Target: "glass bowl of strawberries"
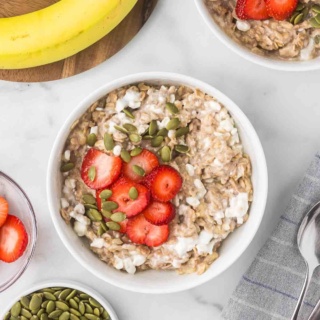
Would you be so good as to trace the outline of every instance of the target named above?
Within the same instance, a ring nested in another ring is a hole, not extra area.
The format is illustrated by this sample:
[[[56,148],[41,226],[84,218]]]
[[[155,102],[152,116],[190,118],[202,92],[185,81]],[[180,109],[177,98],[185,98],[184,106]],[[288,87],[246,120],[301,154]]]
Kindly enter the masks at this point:
[[[0,292],[5,290],[18,280],[26,269],[30,262],[34,252],[37,236],[37,226],[36,217],[29,199],[25,193],[19,185],[4,173],[0,171]]]

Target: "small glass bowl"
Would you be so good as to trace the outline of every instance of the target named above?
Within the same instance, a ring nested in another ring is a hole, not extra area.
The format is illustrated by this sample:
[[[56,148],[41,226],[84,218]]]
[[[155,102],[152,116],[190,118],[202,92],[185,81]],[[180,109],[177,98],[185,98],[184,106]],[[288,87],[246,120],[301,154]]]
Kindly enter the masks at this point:
[[[7,263],[0,261],[0,292],[2,292],[18,280],[26,269],[30,262],[34,252],[37,236],[37,226],[36,217],[29,199],[21,187],[9,177],[7,175],[0,171],[0,196],[5,197],[9,204],[9,213],[18,217],[23,223],[26,229],[28,236],[28,245],[23,255],[16,261],[12,263]]]

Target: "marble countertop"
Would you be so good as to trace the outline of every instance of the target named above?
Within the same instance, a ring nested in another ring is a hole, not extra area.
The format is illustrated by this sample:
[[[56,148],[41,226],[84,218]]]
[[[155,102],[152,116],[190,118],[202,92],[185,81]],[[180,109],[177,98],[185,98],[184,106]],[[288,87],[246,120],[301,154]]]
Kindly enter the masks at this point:
[[[315,152],[319,149],[320,126],[318,122],[320,115],[318,92],[320,71],[311,72],[291,73],[269,70],[246,61],[232,52],[216,39],[202,20],[192,0],[160,0],[151,19],[134,40],[118,54],[96,68],[75,77],[53,82],[34,84],[13,83],[0,81],[0,169],[17,181],[24,189],[32,201],[39,222],[39,236],[35,255],[28,269],[17,283],[0,295],[0,311],[10,303],[14,297],[34,283],[54,279],[65,279],[76,280],[95,288],[111,302],[121,319],[140,320],[161,320],[165,319],[186,320],[198,319],[205,320],[219,319],[219,315],[240,278],[277,223],[278,218],[288,202],[289,197]],[[168,71],[186,74],[205,81],[221,90],[239,105],[251,121],[258,133],[265,151],[269,172],[269,196],[265,215],[259,231],[247,250],[234,265],[217,278],[199,287],[185,292],[165,295],[153,295],[137,294],[119,289],[101,281],[78,264],[59,239],[49,216],[45,188],[47,162],[53,142],[61,125],[77,104],[93,90],[111,80],[125,75],[143,71]]]

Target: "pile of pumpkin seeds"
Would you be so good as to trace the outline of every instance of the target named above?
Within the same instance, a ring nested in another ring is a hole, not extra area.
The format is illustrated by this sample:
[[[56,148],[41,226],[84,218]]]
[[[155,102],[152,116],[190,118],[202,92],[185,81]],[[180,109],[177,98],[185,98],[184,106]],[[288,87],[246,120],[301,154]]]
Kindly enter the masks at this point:
[[[308,18],[310,23],[312,27],[316,28],[320,28],[320,5],[314,4],[312,5],[304,3],[298,3],[298,4],[296,8],[289,21],[293,24],[296,25],[303,22],[304,21]]]
[[[108,312],[102,307],[100,303],[85,293],[74,289],[61,287],[55,287],[51,288],[45,288],[23,297],[11,307],[10,311],[5,315],[4,320],[47,320],[51,319],[66,320],[105,320],[110,319]]]

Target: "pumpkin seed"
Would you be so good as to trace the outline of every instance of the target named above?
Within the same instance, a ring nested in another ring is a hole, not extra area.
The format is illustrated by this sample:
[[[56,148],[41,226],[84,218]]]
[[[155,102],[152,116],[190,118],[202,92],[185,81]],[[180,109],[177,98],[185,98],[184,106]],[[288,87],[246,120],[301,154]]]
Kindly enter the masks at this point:
[[[46,312],[49,314],[55,310],[56,306],[55,302],[53,301],[49,301],[49,302],[46,307]]]
[[[61,300],[65,300],[67,297],[72,291],[72,289],[66,288],[68,289],[64,289],[59,295],[59,299]]]
[[[119,131],[125,134],[128,134],[128,131],[125,129],[119,126],[115,125],[114,128]]]
[[[19,316],[21,317],[18,319],[23,320],[27,320],[29,319],[23,316]]]
[[[139,195],[138,191],[135,187],[131,187],[128,194],[129,194],[129,196],[132,200],[136,200],[137,199]]]
[[[29,319],[32,320],[39,320],[39,318],[35,315],[34,315]]]
[[[49,301],[44,301],[41,306],[42,308],[46,308],[47,304],[48,306]]]
[[[137,165],[133,165],[132,168],[133,172],[138,175],[140,176],[144,176],[145,174],[145,172],[143,168]]]
[[[95,308],[93,312],[95,313],[93,314],[99,317],[100,315],[100,310],[97,308]]]
[[[92,314],[86,313],[85,316],[87,319],[92,320],[99,320],[100,318],[99,317]]]
[[[69,309],[69,308],[68,304],[62,301],[57,301],[55,305],[57,306],[55,307],[63,311],[68,311]]]
[[[10,314],[9,312],[5,315],[4,320],[9,320],[11,315]]]
[[[40,309],[37,313],[37,316],[40,318],[42,314],[46,313],[45,312],[45,309],[44,308]]]
[[[152,120],[150,123],[148,132],[150,136],[153,136],[157,131],[158,127],[157,122],[156,120]]]
[[[303,18],[303,13],[301,13],[297,15],[294,20],[293,23],[295,25],[300,24],[298,23],[302,22]]]
[[[12,316],[16,317],[19,316],[22,308],[21,309],[21,304],[19,301],[15,303],[12,307],[10,311]]]
[[[74,297],[77,293],[77,290],[74,289],[66,298],[67,302],[68,301]],[[101,217],[102,220],[102,217],[100,213],[101,212],[98,212]]]
[[[170,113],[175,114],[179,113],[179,109],[175,106],[175,104],[168,102],[167,101],[166,106],[167,109]]]
[[[150,140],[154,138],[152,137],[154,136],[146,135],[141,138],[144,140]]]
[[[77,316],[81,316],[80,312],[77,310],[73,308],[69,308],[71,309],[69,311],[73,314]]]
[[[25,308],[29,309],[30,300],[29,298],[25,296],[26,297],[23,297],[20,299],[21,305]]]
[[[89,303],[94,307],[98,307],[98,308],[102,307],[100,303],[91,297],[89,297]]]
[[[102,317],[105,319],[110,319],[110,317],[107,311],[105,309],[102,314]]]
[[[189,151],[189,147],[184,145],[176,145],[174,148],[177,152],[182,153],[187,153]]]
[[[135,147],[130,153],[131,156],[133,157],[138,155],[142,152],[142,148],[139,147]]]
[[[109,151],[113,150],[113,149],[115,145],[112,135],[108,134],[110,133],[105,133],[104,136],[104,143],[105,149]]]
[[[95,166],[91,166],[88,171],[88,176],[91,182],[92,180],[92,183],[95,179],[96,175],[96,170]]]
[[[60,166],[60,171],[63,172],[67,172],[71,170],[75,167],[74,163],[70,162],[68,163],[62,164],[61,168]]]
[[[92,133],[88,135],[87,138],[86,142],[87,144],[88,145],[92,147],[94,146],[97,140],[97,138],[96,134]]]
[[[136,126],[133,125],[129,123],[124,124],[123,126],[128,132],[132,133],[137,132],[137,130]]]
[[[94,205],[96,204],[96,200],[94,196],[90,194],[86,194],[82,196],[82,200],[87,204],[91,204]]]
[[[85,312],[85,306],[83,302],[81,300],[79,303],[79,308],[78,308],[80,313],[83,315]]]
[[[316,28],[320,28],[320,23],[318,23],[318,22],[315,18],[311,18],[309,21],[312,27]]]
[[[136,143],[140,142],[142,138],[141,137],[141,136],[135,133],[133,133],[129,135],[129,138],[131,142]]]
[[[115,222],[121,222],[125,220],[126,219],[126,215],[122,212],[116,212],[111,215],[111,220]]]
[[[89,209],[87,213],[88,217],[92,220],[95,221],[100,221],[102,220],[102,216],[100,212],[98,210],[94,209]],[[68,300],[70,299],[69,296],[65,299]]]
[[[103,235],[104,231],[101,226],[100,224],[97,231],[97,235],[100,237]]]
[[[112,214],[109,210],[102,209],[101,212],[104,217],[108,219],[110,219],[110,218]]]
[[[87,303],[85,305],[86,309],[86,313],[90,313],[91,315],[93,312],[93,310],[91,306]]]
[[[302,11],[303,15],[303,19],[304,21],[307,17],[309,13],[309,7],[305,7]]]
[[[320,13],[320,5],[313,5],[311,9],[312,11],[316,13]]]
[[[33,316],[32,315],[27,309],[23,308],[21,310],[21,315],[24,316],[29,319]]]
[[[167,162],[171,161],[171,151],[170,147],[166,146],[164,146],[160,151],[160,156],[163,162]]]
[[[320,14],[318,14],[314,17],[319,24],[320,24]]]
[[[178,138],[185,135],[189,133],[189,127],[182,127],[178,129],[177,129],[175,133],[175,137]]]
[[[56,319],[60,317],[60,315],[64,312],[61,310],[55,310],[48,314],[48,317],[51,319]]]
[[[90,296],[88,294],[84,293],[80,293],[79,297],[84,300],[88,300]]]
[[[111,197],[112,193],[112,191],[108,189],[103,190],[101,193],[100,191],[99,197],[102,199],[107,199]]]
[[[69,320],[70,316],[70,313],[67,311],[64,312],[60,315],[59,320]]]
[[[73,320],[79,320],[81,319],[77,316],[73,314],[70,314],[70,319]]]
[[[85,202],[84,207],[87,209],[97,209],[97,206],[92,204],[86,204]]]
[[[54,300],[55,302],[56,298],[51,292],[44,292],[43,294],[46,300]]]
[[[40,309],[42,302],[42,295],[40,294],[34,294],[31,299],[30,302],[29,307],[31,311],[33,311],[39,309]]]
[[[107,227],[112,230],[117,231],[119,231],[121,227],[120,226],[119,224],[113,221],[110,221],[106,223]]]
[[[164,139],[164,137],[162,136],[157,136],[151,140],[151,146],[154,147],[159,147],[162,143]]]
[[[102,206],[103,210],[112,211],[117,209],[118,208],[118,204],[115,202],[111,201],[107,201],[103,203]]]
[[[123,108],[123,113],[125,113],[127,117],[132,118],[130,119],[134,119],[135,118],[132,112],[127,108],[125,108],[124,110]]]
[[[49,319],[47,314],[43,314],[40,316],[40,320],[48,320]]]
[[[127,163],[130,162],[131,158],[131,157],[130,153],[126,150],[122,149],[124,150],[122,150],[120,155],[123,161]]]
[[[294,21],[296,17],[301,13],[298,12],[294,12],[290,18],[289,22],[293,24],[294,24]]]
[[[166,129],[169,130],[174,130],[178,128],[180,124],[180,120],[178,118],[174,118],[170,120],[166,126]]]
[[[157,136],[161,136],[166,137],[168,136],[168,130],[165,128],[163,128],[159,130],[157,134]]]

